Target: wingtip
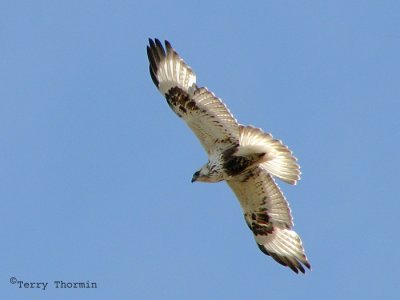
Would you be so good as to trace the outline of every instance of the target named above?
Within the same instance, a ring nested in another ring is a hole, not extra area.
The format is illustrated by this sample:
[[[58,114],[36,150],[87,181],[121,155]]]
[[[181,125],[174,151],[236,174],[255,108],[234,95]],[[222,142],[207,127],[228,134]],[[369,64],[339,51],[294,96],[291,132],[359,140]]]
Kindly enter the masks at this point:
[[[150,48],[153,48],[155,45],[155,43],[153,39],[149,38],[148,40],[149,42]]]
[[[159,39],[155,38],[155,43],[157,47],[159,47],[163,48],[162,44]]]
[[[167,49],[172,49],[172,47],[169,41],[167,40],[165,40],[165,45]]]
[[[160,40],[161,39],[156,38],[152,39],[153,38],[148,38],[149,43],[151,47],[155,47],[153,46],[164,48]],[[171,43],[167,40],[164,40],[166,50],[167,49],[169,48],[172,49]]]

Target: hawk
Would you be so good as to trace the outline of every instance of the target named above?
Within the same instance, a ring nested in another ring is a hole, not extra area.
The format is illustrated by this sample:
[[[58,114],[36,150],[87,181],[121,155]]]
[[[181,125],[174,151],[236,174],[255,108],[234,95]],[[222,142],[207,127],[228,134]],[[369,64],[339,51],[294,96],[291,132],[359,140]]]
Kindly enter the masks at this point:
[[[300,272],[305,273],[305,267],[312,269],[307,258],[299,235],[291,229],[294,224],[289,205],[274,179],[276,177],[285,182],[294,185],[300,178],[300,167],[292,153],[280,140],[274,139],[272,135],[252,126],[240,125],[223,102],[205,87],[198,87],[196,83],[196,75],[172,47],[169,42],[165,40],[165,48],[158,39],[149,39],[147,50],[151,78],[157,88],[166,99],[169,106],[190,127],[205,149],[208,155],[208,162],[193,174],[192,182],[215,182],[226,181],[237,197],[243,210],[246,223],[254,235],[255,240],[260,250],[271,257],[279,263],[290,268],[296,273]]]

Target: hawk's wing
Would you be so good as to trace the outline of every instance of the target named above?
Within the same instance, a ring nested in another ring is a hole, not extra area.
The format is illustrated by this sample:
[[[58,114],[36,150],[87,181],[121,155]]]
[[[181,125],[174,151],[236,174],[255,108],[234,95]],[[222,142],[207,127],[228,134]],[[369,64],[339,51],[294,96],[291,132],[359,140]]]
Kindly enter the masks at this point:
[[[290,267],[294,272],[298,273],[298,271],[305,272],[303,265],[310,269],[310,265],[304,251],[301,240],[297,233],[291,229],[293,222],[289,205],[284,196],[272,177],[262,166],[258,166],[228,180],[227,182],[238,198],[243,209],[246,222],[254,234],[255,239],[261,251],[272,257],[282,265]]]
[[[189,66],[183,61],[172,47],[168,41],[165,41],[165,50],[161,43],[158,39],[153,40],[149,39],[149,45],[147,48],[147,52],[150,64],[150,74],[153,81],[159,90],[166,98],[169,105],[176,114],[183,119],[196,135],[209,155],[213,151],[215,147],[224,148],[238,143],[239,131],[238,123],[232,115],[224,103],[205,87],[198,88],[196,84],[196,76]]]

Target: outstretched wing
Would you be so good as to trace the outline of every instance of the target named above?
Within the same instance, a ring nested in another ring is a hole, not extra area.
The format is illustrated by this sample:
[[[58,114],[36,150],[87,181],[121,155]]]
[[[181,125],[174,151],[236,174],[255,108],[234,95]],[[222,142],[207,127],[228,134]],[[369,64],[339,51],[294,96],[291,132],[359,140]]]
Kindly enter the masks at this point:
[[[147,52],[150,64],[150,74],[153,81],[156,86],[165,97],[170,107],[179,117],[183,119],[196,135],[209,155],[216,148],[225,148],[238,143],[239,133],[239,127],[237,122],[224,103],[205,87],[198,88],[196,84],[196,76],[189,66],[185,63],[171,46],[169,42],[165,41],[165,50],[161,43],[158,39],[153,40],[149,39],[149,46],[147,46]]]
[[[243,173],[227,181],[239,200],[244,213],[246,222],[253,233],[257,244],[261,251],[275,259],[279,263],[290,268],[297,273],[300,271],[305,274],[304,266],[310,269],[311,267],[307,259],[300,237],[295,231],[291,230],[293,223],[289,205],[284,196],[272,177],[262,166],[258,166]]]

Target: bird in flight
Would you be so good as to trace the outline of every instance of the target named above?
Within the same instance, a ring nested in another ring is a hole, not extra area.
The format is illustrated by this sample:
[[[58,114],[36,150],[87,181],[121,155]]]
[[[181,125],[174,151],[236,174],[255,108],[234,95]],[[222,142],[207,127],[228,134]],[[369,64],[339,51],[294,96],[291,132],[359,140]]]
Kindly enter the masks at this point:
[[[215,182],[226,181],[237,197],[243,210],[246,223],[254,235],[255,240],[260,250],[271,257],[283,266],[287,266],[295,272],[305,273],[305,267],[311,269],[299,236],[296,232],[292,230],[293,222],[289,205],[282,192],[276,183],[274,177],[293,185],[300,179],[300,167],[292,153],[280,140],[274,139],[272,135],[252,126],[240,125],[223,102],[205,87],[198,87],[196,83],[196,75],[172,47],[169,42],[165,40],[165,48],[158,39],[149,39],[147,50],[151,78],[157,88],[166,99],[169,106],[192,130],[197,137],[208,154],[208,162],[193,174],[192,182]]]

